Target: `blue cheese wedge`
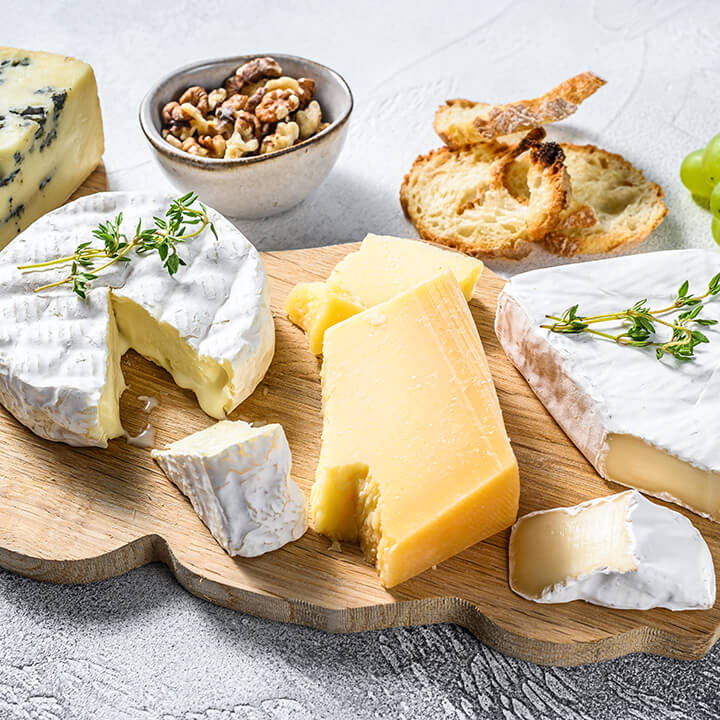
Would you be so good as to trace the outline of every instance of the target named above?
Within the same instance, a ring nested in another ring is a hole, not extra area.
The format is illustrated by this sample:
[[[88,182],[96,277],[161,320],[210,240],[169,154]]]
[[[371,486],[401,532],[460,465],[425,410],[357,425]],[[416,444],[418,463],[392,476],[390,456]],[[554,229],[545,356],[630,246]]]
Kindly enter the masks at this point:
[[[153,450],[152,455],[170,480],[187,496],[198,515],[227,553],[233,556],[254,557],[276,549],[301,537],[307,529],[306,504],[302,493],[290,477],[291,453],[282,427],[278,423],[256,428],[243,421],[223,421],[175,442],[163,450]]]
[[[511,589],[521,596],[539,603],[562,603],[581,599],[590,603],[614,608],[644,610],[659,607],[675,610],[709,609],[715,604],[716,581],[712,556],[703,538],[689,520],[678,512],[651,502],[635,490],[588,501],[573,507],[557,508],[531,513],[519,519],[512,529],[509,547],[509,574]]]
[[[68,269],[64,266],[22,271],[18,267],[72,255],[79,244],[93,240],[92,230],[120,213],[124,215],[123,231],[131,233],[140,218],[144,227],[166,212],[173,198],[163,195],[118,192],[89,195],[43,216],[0,252],[0,403],[22,423],[42,437],[78,446],[106,446],[109,439],[124,435],[120,422],[119,399],[125,387],[119,358],[130,347],[169,372],[177,384],[194,392],[203,411],[220,420],[251,394],[264,375],[274,354],[274,325],[270,307],[270,291],[262,260],[253,246],[227,219],[208,208],[218,238],[208,229],[183,245],[180,253],[186,264],[170,277],[157,253],[133,254],[131,262],[115,264],[95,280],[84,301],[67,284],[34,293],[38,287],[61,279]]]
[[[94,73],[89,65],[73,58],[47,53],[0,47],[0,249],[37,218],[62,204],[93,170],[101,159],[104,144],[101,116]]]
[[[499,297],[495,328],[502,348],[564,431],[603,477],[683,506],[720,522],[720,446],[716,434],[720,423],[720,324],[700,328],[710,342],[697,346],[695,359],[683,363],[667,355],[658,362],[653,348],[631,348],[587,335],[564,335],[542,328],[548,314],[559,314],[577,302],[579,315],[596,315],[632,307],[637,301],[646,297],[649,307],[662,308],[674,302],[678,288],[687,280],[692,294],[704,294],[710,281],[720,270],[720,254],[701,250],[682,250],[642,254],[537,270],[517,275],[508,283]],[[720,322],[720,295],[706,303],[701,317]],[[660,336],[669,339],[668,328],[659,328]]]

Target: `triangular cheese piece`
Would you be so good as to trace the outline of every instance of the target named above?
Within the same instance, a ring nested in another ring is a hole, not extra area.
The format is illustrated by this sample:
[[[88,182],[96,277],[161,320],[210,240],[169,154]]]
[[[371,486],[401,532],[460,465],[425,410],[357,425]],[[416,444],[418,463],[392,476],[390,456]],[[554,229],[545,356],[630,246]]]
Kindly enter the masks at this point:
[[[307,527],[305,498],[290,476],[291,454],[283,428],[278,423],[255,428],[243,421],[222,421],[170,444],[165,450],[152,450],[152,455],[168,477],[189,499],[197,513],[221,546],[232,556],[254,557],[279,548],[303,535]]]

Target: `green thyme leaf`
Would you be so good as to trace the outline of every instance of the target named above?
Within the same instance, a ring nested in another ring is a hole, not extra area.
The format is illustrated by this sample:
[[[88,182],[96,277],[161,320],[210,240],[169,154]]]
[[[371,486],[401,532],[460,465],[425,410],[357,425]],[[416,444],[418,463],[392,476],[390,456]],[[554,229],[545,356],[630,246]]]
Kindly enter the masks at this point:
[[[578,315],[579,304],[572,305],[560,315],[547,315],[546,319],[554,321],[540,326],[555,333],[568,334],[589,334],[604,340],[639,348],[651,346],[655,348],[655,356],[659,361],[667,354],[682,362],[695,358],[695,347],[711,342],[704,333],[692,326],[715,326],[719,320],[700,317],[708,301],[720,293],[720,272],[709,281],[707,293],[699,296],[690,295],[689,281],[683,282],[678,289],[676,297],[671,306],[652,310],[647,305],[647,299],[639,300],[627,310],[590,316]],[[623,328],[621,332],[613,332],[599,329],[595,326],[611,323],[620,324]],[[669,339],[663,341],[659,334],[664,330],[671,333]],[[678,313],[674,320],[670,318],[671,313]]]
[[[104,271],[116,262],[128,263],[132,260],[131,251],[139,255],[156,252],[169,275],[174,275],[186,263],[178,254],[176,247],[198,236],[208,227],[217,241],[218,235],[205,206],[200,203],[193,208],[198,196],[191,191],[172,201],[164,217],[153,216],[154,227],[142,229],[142,220],[138,221],[134,234],[130,240],[121,230],[123,215],[121,211],[114,219],[99,224],[90,233],[103,247],[95,247],[92,240],[79,243],[72,256],[20,267],[21,271],[45,267],[69,265],[70,272],[58,281],[36,288],[37,292],[68,284],[80,298],[85,299],[93,281]],[[187,228],[194,228],[191,232]]]

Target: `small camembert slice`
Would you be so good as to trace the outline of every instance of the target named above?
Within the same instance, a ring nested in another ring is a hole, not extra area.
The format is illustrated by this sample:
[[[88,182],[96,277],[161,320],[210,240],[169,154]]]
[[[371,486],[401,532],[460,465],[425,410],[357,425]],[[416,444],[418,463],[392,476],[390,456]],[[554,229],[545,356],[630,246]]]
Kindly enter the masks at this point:
[[[89,65],[73,58],[55,54],[0,47],[0,249],[41,215],[61,205],[100,162],[104,145],[101,115],[94,73]]]
[[[335,268],[326,282],[300,283],[291,292],[286,301],[285,309],[291,321],[306,331],[311,352],[321,355],[324,333],[329,327],[363,310],[384,302],[443,271],[450,271],[455,277],[468,301],[471,297],[476,283],[483,269],[482,262],[462,254],[432,246],[424,242],[388,236],[368,234],[362,243],[359,251],[347,255]]]
[[[631,307],[643,297],[650,307],[664,308],[673,302],[678,288],[687,280],[692,294],[702,294],[720,268],[720,255],[705,250],[679,250],[635,255],[531,271],[515,276],[504,288],[498,300],[495,329],[502,348],[564,431],[603,477],[688,508],[715,521],[720,521],[720,444],[716,438],[720,420],[720,325],[701,327],[709,342],[696,347],[696,359],[682,363],[669,356],[657,361],[653,348],[631,348],[585,335],[564,335],[542,328],[548,314],[558,314],[578,302],[578,314],[593,315]],[[720,322],[720,296],[704,305],[702,317]],[[668,339],[672,331],[660,327],[660,335]]]
[[[511,525],[516,518],[519,492],[518,466],[505,431],[501,411],[478,332],[460,287],[451,273],[445,272],[391,299],[331,327],[326,333],[322,371],[323,425],[321,453],[311,500],[312,523],[317,531],[337,541],[360,542],[368,561],[376,563],[383,585],[392,587]]]
[[[659,607],[674,610],[710,609],[715,603],[715,573],[711,554],[702,536],[689,520],[679,513],[651,502],[635,490],[585,502],[573,507],[566,507],[531,513],[519,519],[512,530],[509,547],[509,571],[511,589],[521,596],[539,603],[562,603],[580,599],[610,608],[643,610]]]
[[[278,423],[256,428],[242,421],[223,421],[173,443],[164,450],[153,450],[152,455],[168,477],[189,499],[193,507],[219,544],[232,556],[254,557],[279,548],[303,535],[307,527],[305,497],[290,477],[291,454],[283,429]]]

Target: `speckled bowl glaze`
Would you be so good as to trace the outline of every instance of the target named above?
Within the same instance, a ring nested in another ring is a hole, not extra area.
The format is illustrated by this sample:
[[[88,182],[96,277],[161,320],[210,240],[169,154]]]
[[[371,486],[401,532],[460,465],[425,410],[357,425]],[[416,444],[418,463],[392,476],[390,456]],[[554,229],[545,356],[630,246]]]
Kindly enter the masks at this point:
[[[183,67],[164,78],[153,86],[142,101],[139,112],[140,125],[162,169],[173,185],[183,192],[194,190],[204,202],[226,215],[243,218],[267,217],[286,211],[299,203],[318,187],[331,170],[345,142],[353,103],[352,93],[344,79],[330,68],[300,57],[275,53],[253,53],[253,54],[200,62]],[[316,97],[323,111],[323,120],[331,123],[326,129],[299,144],[272,154],[227,160],[193,156],[170,145],[161,136],[161,109],[166,103],[177,99],[189,86],[198,85],[210,89],[217,87],[242,64],[256,57],[267,55],[274,57],[282,67],[284,75],[312,78],[316,83]]]

